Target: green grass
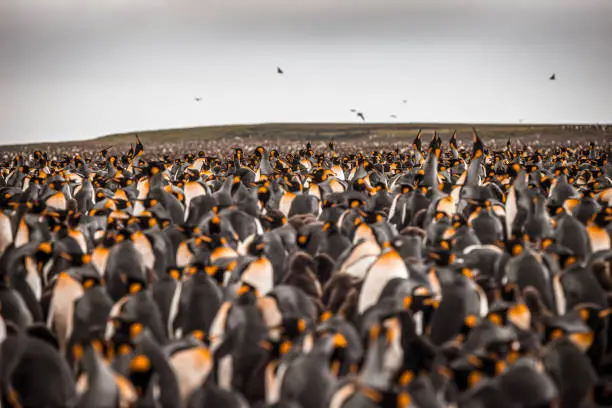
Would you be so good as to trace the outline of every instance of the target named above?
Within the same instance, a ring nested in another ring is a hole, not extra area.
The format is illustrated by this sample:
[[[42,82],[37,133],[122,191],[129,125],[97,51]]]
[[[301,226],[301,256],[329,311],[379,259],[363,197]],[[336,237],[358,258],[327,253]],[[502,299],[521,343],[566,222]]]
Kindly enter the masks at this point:
[[[272,143],[279,143],[309,140],[313,142],[334,140],[341,143],[365,141],[374,139],[386,143],[411,143],[419,128],[423,129],[423,141],[428,142],[434,129],[441,133],[443,140],[447,140],[455,129],[459,140],[467,141],[472,136],[472,125],[468,124],[404,123],[391,124],[387,123],[271,123],[269,124],[216,126],[158,130],[115,134],[84,141],[70,141],[54,143],[40,143],[29,145],[29,148],[45,148],[49,146],[98,146],[107,145],[124,146],[135,142],[135,134],[138,134],[145,146],[163,143],[181,144],[187,142],[200,142],[213,141],[224,144],[239,143],[246,140],[257,142],[266,140]],[[609,140],[612,130],[604,131],[597,129],[587,128],[579,131],[566,129],[559,125],[529,125],[477,124],[476,128],[483,141],[504,141],[508,138],[515,140],[536,140],[537,135],[542,142],[563,141]],[[23,147],[16,145],[3,147],[8,150]]]
[[[448,138],[455,129],[459,139],[467,140],[472,134],[472,125],[464,124],[381,124],[373,123],[355,124],[333,123],[292,123],[282,124],[273,123],[256,125],[235,125],[203,127],[137,132],[143,143],[200,141],[213,140],[228,140],[237,137],[244,139],[249,138],[254,140],[287,141],[305,140],[318,141],[334,139],[341,142],[347,142],[365,139],[374,134],[380,139],[395,139],[399,141],[413,138],[420,127],[424,132],[423,139],[427,141],[432,131],[436,130]],[[552,139],[565,140],[569,137],[575,139],[576,131],[565,130],[556,125],[477,125],[476,127],[483,140],[497,140],[510,138],[532,138],[539,134],[541,139]],[[135,133],[129,133],[104,136],[90,141],[101,144],[120,144],[133,142]],[[605,138],[603,131],[590,129],[579,132],[580,136],[591,138]]]

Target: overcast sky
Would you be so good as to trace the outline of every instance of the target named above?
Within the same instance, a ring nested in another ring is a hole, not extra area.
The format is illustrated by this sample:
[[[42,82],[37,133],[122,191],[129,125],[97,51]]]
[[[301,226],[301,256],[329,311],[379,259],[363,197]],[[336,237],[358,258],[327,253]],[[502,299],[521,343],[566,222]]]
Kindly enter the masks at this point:
[[[227,0],[0,0],[0,141],[4,143],[85,139],[125,131],[217,124],[279,122],[356,122],[351,107],[362,110],[369,122],[396,121],[389,116],[395,113],[398,121],[515,122],[612,122],[612,1],[606,0]],[[282,76],[275,74],[278,65],[286,71]],[[547,80],[554,71],[557,81]]]

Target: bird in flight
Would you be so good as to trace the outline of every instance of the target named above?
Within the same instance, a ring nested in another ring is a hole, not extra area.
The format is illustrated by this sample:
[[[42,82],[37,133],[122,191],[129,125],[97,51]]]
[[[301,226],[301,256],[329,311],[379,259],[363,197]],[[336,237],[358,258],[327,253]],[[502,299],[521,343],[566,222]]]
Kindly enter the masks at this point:
[[[277,72],[278,74],[282,74],[285,72],[279,67],[277,67]]]
[[[549,80],[553,81],[556,80],[556,74],[554,73],[550,76]]]
[[[350,112],[355,113],[356,111],[356,109],[350,109]]]
[[[396,119],[397,119],[397,115],[393,114],[391,114],[390,117]]]
[[[363,113],[359,112],[358,111],[357,116],[363,120],[361,121],[365,121],[365,117],[364,117]]]
[[[407,102],[407,100],[404,99],[403,102],[405,105]]]
[[[193,99],[197,102],[201,102],[202,98],[200,97],[196,97]]]

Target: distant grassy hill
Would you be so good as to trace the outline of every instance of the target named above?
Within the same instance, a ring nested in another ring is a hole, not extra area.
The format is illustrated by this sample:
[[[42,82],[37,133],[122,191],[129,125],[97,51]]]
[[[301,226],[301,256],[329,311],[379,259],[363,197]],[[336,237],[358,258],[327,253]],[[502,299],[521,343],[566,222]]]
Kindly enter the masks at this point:
[[[333,139],[338,143],[363,142],[374,139],[383,143],[398,143],[411,142],[419,128],[424,130],[424,142],[429,140],[430,134],[435,130],[441,133],[445,141],[455,129],[460,140],[467,140],[472,135],[472,125],[468,124],[404,123],[393,124],[385,123],[271,123],[269,124],[213,126],[189,128],[171,129],[113,134],[85,141],[71,141],[56,143],[44,143],[29,145],[29,148],[39,147],[44,148],[51,145],[74,146],[127,145],[134,142],[136,133],[145,145],[153,145],[163,143],[177,144],[205,142],[209,141],[215,144],[229,144],[244,141],[260,142],[265,141],[275,144],[302,140],[319,141],[327,141]],[[510,138],[514,140],[539,140],[543,142],[575,140],[610,140],[612,136],[612,127],[608,126],[607,132],[596,126],[580,125],[580,129],[566,125],[526,125],[478,124],[476,128],[484,141],[501,141]],[[16,149],[21,147],[16,145],[2,147],[8,149]]]
[[[137,132],[143,143],[196,141],[240,139],[267,140],[274,142],[305,140],[317,141],[334,139],[341,142],[359,141],[373,136],[381,140],[392,139],[399,141],[414,138],[419,128],[430,133],[435,130],[449,136],[455,129],[459,139],[468,139],[472,133],[472,125],[464,124],[410,124],[367,123],[361,124],[329,123],[271,123],[273,124],[216,126]],[[516,139],[538,137],[543,140],[547,139],[562,140],[578,135],[587,138],[605,138],[605,131],[586,126],[580,131],[557,125],[476,125],[477,132],[486,140],[511,138]],[[135,132],[104,136],[91,141],[103,144],[117,144],[133,142]]]

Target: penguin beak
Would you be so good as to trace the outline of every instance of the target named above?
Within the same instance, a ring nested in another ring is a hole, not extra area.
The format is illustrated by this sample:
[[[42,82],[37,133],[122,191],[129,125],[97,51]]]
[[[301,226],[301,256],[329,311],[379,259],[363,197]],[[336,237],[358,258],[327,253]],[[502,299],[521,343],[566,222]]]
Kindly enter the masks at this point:
[[[591,331],[587,332],[581,333],[573,333],[569,335],[570,340],[583,352],[586,352],[590,348],[593,343],[594,339],[594,333]]]
[[[347,341],[345,337],[340,333],[336,333],[333,338],[334,346],[336,348],[346,348],[347,346]]]
[[[599,314],[598,314],[600,318],[605,318],[612,314],[612,308],[607,308],[609,309],[605,309],[599,312]]]
[[[299,319],[297,323],[297,328],[299,333],[301,334],[305,333],[307,327],[306,326],[306,321],[303,319]]]
[[[407,310],[411,308],[413,302],[412,302],[413,300],[411,296],[406,296],[403,301],[404,309]]]
[[[207,266],[204,268],[206,273],[210,276],[213,276],[216,272],[217,274],[218,268],[219,270],[218,266]]]
[[[130,337],[132,340],[136,338],[143,332],[144,328],[142,324],[140,323],[133,323],[130,327],[129,331]]]
[[[169,272],[170,276],[175,280],[179,280],[180,278],[180,272],[176,269],[174,269]]]
[[[242,285],[238,290],[237,292],[238,296],[241,296],[249,292],[249,287],[245,285]]]
[[[138,283],[132,283],[129,287],[129,293],[131,294],[136,293],[142,290],[142,284]]]
[[[149,359],[144,355],[141,354],[134,357],[130,363],[129,368],[130,372],[134,373],[141,372],[145,372],[149,371],[151,367],[151,363]]]
[[[72,349],[72,351],[73,357],[75,361],[80,362],[83,358],[84,352],[83,347],[79,344],[75,344]]]

